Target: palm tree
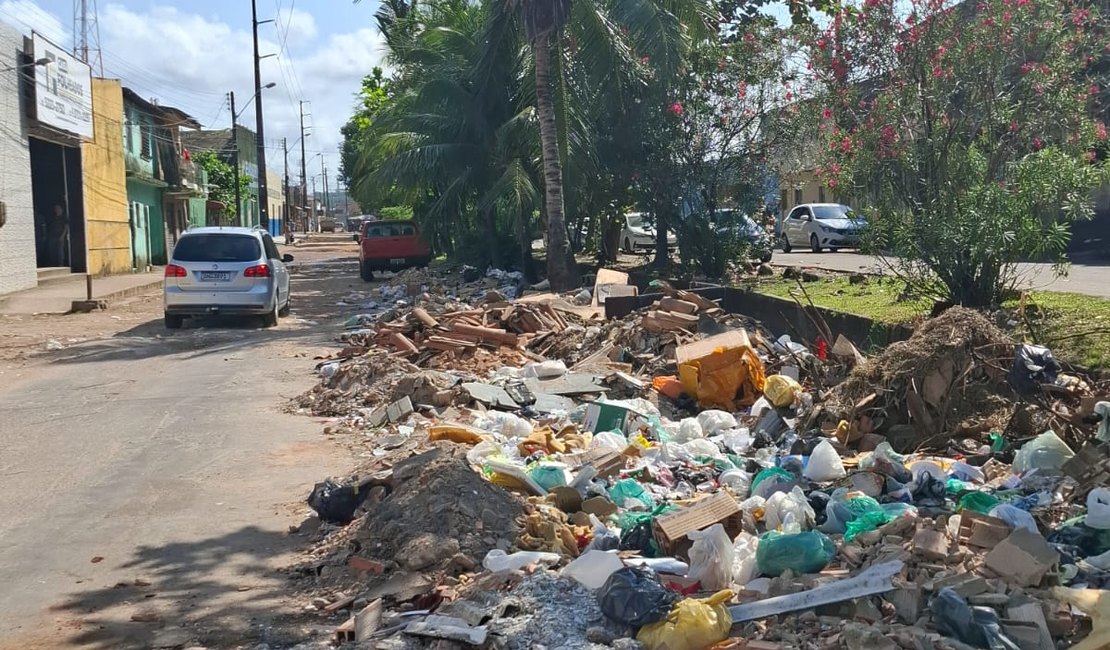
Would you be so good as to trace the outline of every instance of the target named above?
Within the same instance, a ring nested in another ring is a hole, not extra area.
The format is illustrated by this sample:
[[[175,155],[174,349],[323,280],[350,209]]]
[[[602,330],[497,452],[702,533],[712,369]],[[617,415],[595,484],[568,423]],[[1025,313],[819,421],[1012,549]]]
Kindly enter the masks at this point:
[[[583,66],[594,83],[620,89],[631,73],[655,70],[658,81],[678,72],[692,39],[707,35],[716,15],[709,0],[596,0],[575,2],[571,0],[495,0],[491,7],[492,13],[510,12],[520,16],[532,52],[535,77],[535,107],[539,124],[545,191],[548,277],[554,290],[567,290],[577,285],[577,268],[567,237],[567,225],[564,212],[563,159],[567,152],[566,133],[560,133],[560,121],[566,127],[565,107],[567,100],[565,66]],[[557,112],[555,90],[559,91],[564,114]],[[563,39],[567,27],[572,33],[572,39]]]

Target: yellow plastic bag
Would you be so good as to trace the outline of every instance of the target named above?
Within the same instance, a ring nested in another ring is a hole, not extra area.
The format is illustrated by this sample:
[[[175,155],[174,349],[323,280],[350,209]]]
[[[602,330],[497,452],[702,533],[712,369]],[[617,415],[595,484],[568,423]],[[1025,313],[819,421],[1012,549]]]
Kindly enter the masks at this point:
[[[793,403],[797,393],[801,392],[802,387],[797,381],[790,377],[778,374],[766,378],[764,389],[764,395],[774,406],[780,408],[788,406]]]
[[[725,603],[735,595],[731,590],[723,590],[706,599],[684,599],[674,606],[666,619],[643,627],[637,635],[637,640],[644,644],[648,650],[702,650],[727,638],[733,622]]]
[[[482,431],[465,425],[448,423],[446,424],[435,425],[428,428],[429,438],[434,441],[443,440],[448,440],[457,443],[475,445],[480,443],[490,438]]]

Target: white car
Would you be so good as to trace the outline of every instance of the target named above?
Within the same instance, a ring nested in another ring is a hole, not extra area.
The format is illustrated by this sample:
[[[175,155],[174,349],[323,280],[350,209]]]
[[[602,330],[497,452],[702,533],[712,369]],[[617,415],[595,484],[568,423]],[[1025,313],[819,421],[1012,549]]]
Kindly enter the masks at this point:
[[[180,329],[185,317],[221,315],[261,315],[265,327],[277,326],[279,316],[287,315],[290,307],[290,274],[285,264],[293,261],[293,256],[280,254],[271,236],[259,228],[219,227],[204,227],[186,231],[177,242],[165,271],[164,293],[165,325],[168,329]]]
[[[780,242],[783,252],[788,253],[795,247],[808,247],[813,253],[819,253],[826,248],[833,252],[841,248],[858,248],[864,223],[849,206],[839,204],[819,203],[797,205],[783,221]]]
[[[624,214],[624,221],[620,240],[622,250],[628,253],[632,253],[639,249],[654,249],[656,244],[656,236],[654,227],[648,221],[648,213],[637,213]],[[667,243],[669,249],[677,246],[677,237],[673,232],[667,231]]]

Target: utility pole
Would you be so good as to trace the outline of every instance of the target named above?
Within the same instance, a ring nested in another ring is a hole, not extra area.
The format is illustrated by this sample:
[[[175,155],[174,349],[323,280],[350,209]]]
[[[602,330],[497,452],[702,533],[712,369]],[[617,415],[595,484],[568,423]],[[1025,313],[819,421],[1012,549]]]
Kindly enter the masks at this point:
[[[259,25],[273,21],[272,20],[258,21],[257,17],[256,0],[251,0],[254,56],[253,62],[254,66],[256,117],[257,163],[260,224],[264,230],[269,230],[268,198],[265,156],[265,143],[263,109],[262,87],[260,73],[260,64],[258,30]]]
[[[324,158],[321,154],[321,167],[323,180],[324,204],[325,216],[327,216],[330,211],[330,203],[328,183],[327,173]]]
[[[290,201],[288,164],[288,154],[287,137],[282,137],[282,144],[284,159],[283,167],[284,171],[283,202],[284,208],[282,217],[284,230],[292,230],[289,218],[290,214]]]
[[[235,202],[235,215],[237,219],[241,219],[240,211],[242,204],[240,182],[239,183],[240,173],[239,146],[237,129],[235,103],[235,96],[233,90],[229,94],[230,109],[232,124],[233,156],[233,165],[234,174],[233,178]]]
[[[300,112],[301,153],[301,190],[302,208],[307,205],[307,195],[306,161],[304,117],[304,107],[305,101],[301,100],[299,104]],[[305,224],[306,232],[308,227],[308,216],[305,216],[306,222]]]
[[[314,175],[312,178],[312,198],[311,202],[312,222],[311,220],[313,230],[315,233],[316,223],[316,208],[315,204],[316,186],[316,178]]]

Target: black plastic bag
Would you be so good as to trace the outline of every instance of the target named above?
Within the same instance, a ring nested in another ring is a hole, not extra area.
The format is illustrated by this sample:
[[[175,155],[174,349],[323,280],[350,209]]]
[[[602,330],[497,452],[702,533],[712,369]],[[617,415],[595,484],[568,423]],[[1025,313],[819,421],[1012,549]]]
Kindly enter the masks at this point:
[[[350,486],[342,486],[329,478],[322,483],[317,483],[307,501],[309,506],[316,511],[321,520],[329,523],[344,524],[351,521],[356,510],[366,497],[368,490],[360,490],[358,485]]]
[[[1015,352],[1013,364],[1007,376],[1008,383],[1020,396],[1029,397],[1035,394],[1041,384],[1050,384],[1055,382],[1061,368],[1047,347],[1023,344],[1015,346]]]
[[[658,553],[656,549],[651,519],[645,519],[630,528],[623,530],[621,535],[619,549],[626,550],[636,551],[646,557],[656,557]]]
[[[957,592],[951,588],[942,588],[930,605],[938,630],[943,634],[979,648],[988,648],[992,650],[1020,650],[1020,648],[1002,632],[997,612],[989,607],[970,607],[965,599]]]
[[[632,567],[627,567],[612,574],[598,592],[598,600],[601,609],[606,616],[616,622],[635,628],[639,628],[664,619],[679,600],[679,596],[659,583],[652,572]]]

